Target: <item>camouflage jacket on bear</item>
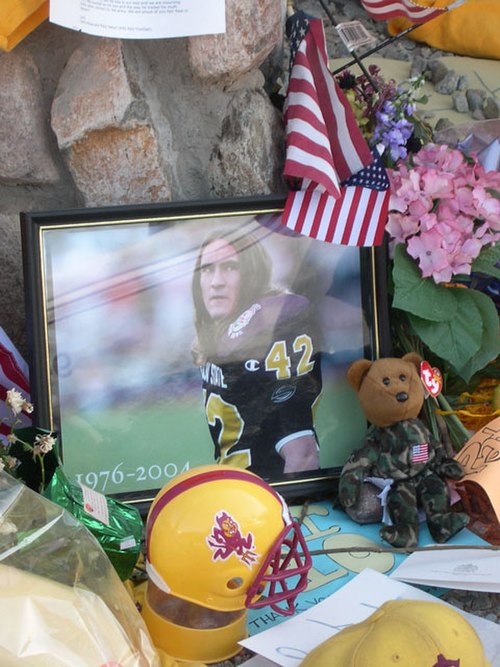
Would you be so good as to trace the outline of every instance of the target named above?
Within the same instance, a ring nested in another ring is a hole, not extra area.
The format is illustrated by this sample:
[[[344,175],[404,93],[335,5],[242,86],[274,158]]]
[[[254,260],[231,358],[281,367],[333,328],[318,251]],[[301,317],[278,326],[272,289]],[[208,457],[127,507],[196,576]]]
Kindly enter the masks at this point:
[[[373,426],[369,429],[364,446],[353,452],[342,471],[339,490],[342,502],[352,504],[357,498],[361,484],[366,477],[378,477],[386,479],[417,481],[418,477],[426,470],[432,470],[439,475],[459,479],[464,473],[459,463],[447,457],[443,445],[433,437],[430,431],[419,418],[399,421],[388,427]]]

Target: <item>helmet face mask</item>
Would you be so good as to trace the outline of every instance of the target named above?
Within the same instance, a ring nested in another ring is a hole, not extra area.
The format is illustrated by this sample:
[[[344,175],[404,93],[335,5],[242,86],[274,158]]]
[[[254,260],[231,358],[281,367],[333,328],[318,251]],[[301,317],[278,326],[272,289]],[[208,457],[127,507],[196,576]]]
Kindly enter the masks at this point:
[[[295,610],[295,600],[299,592],[303,591],[307,585],[307,575],[312,565],[312,561],[304,538],[297,522],[292,520],[290,524],[283,529],[282,534],[277,540],[274,552],[268,555],[247,594],[246,607],[256,609],[269,605],[273,610],[284,615],[292,615]],[[265,585],[269,584],[268,592],[264,597]],[[294,582],[293,588],[289,588],[290,581]],[[279,606],[284,602],[285,606]]]
[[[287,615],[294,613],[296,596],[307,586],[307,573],[311,566],[311,559],[299,526],[290,516],[284,500],[260,477],[244,469],[218,465],[197,467],[178,476],[161,490],[151,505],[146,526],[146,566],[149,577],[145,619],[158,627],[158,636],[182,634],[181,625],[160,612],[162,605],[153,602],[153,595],[171,596],[182,609],[182,602],[219,613],[216,623],[224,624],[224,612],[238,612],[236,620],[228,613],[226,624],[216,630],[199,630],[205,633],[203,638],[184,637],[182,645],[201,644],[205,647],[211,645],[206,633],[218,633],[216,643],[223,642],[224,629],[232,637],[239,635],[233,643],[236,653],[240,648],[236,643],[246,635],[246,609],[269,606],[277,612]],[[203,654],[177,655],[170,646],[162,646],[173,657],[214,662],[234,654],[217,649],[215,656]],[[162,617],[169,626],[160,633]],[[147,601],[150,597],[154,610]]]

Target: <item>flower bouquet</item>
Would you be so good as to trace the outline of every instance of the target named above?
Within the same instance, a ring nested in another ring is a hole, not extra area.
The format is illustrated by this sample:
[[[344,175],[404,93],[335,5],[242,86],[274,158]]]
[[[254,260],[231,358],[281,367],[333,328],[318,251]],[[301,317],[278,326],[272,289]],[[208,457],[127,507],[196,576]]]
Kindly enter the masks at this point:
[[[411,78],[398,84],[392,79],[387,81],[382,77],[379,67],[373,64],[368,67],[369,78],[364,75],[355,76],[347,69],[335,78],[342,89],[352,108],[359,126],[370,147],[377,149],[385,165],[394,167],[400,159],[404,159],[411,153],[419,150],[422,145],[432,139],[432,129],[416,112],[417,103],[426,103],[426,97],[419,94],[425,79],[421,76]]]
[[[500,264],[500,172],[486,171],[473,154],[467,155],[459,149],[433,143],[433,129],[418,115],[417,103],[425,103],[425,97],[418,97],[423,77],[410,79],[398,85],[393,81],[385,81],[377,67],[372,65],[369,69],[371,81],[363,75],[356,77],[348,70],[337,76],[337,80],[349,100],[361,129],[370,147],[377,148],[387,169],[391,187],[387,232],[390,254],[391,321],[395,351],[399,354],[414,350],[438,368],[443,376],[443,393],[436,399],[447,419],[447,428],[456,449],[465,442],[476,424],[481,424],[500,413],[498,356],[500,351],[498,311],[499,306]],[[435,411],[428,407],[427,413],[436,434]]]
[[[50,480],[57,466],[57,461],[54,449],[56,439],[51,432],[30,426],[20,427],[22,422],[20,417],[22,413],[30,415],[33,411],[33,405],[25,399],[21,393],[14,388],[6,392],[5,405],[9,417],[2,419],[2,424],[7,433],[0,442],[0,469],[23,481],[29,487],[41,493]]]
[[[391,187],[390,212],[386,228],[391,238],[394,289],[392,306],[406,313],[411,329],[433,353],[466,382],[496,358],[500,351],[497,310],[493,298],[478,289],[466,289],[474,286],[473,277],[477,274],[500,278],[500,246],[495,244],[500,238],[500,172],[488,172],[472,157],[467,157],[459,150],[444,145],[428,144],[417,153],[398,163],[397,168],[388,170]]]
[[[447,394],[456,392],[461,406],[466,408],[465,395],[470,405],[474,403],[474,389],[481,383],[481,403],[487,402],[491,405],[487,416],[494,417],[498,412],[493,396],[499,373],[497,360],[500,349],[498,313],[493,294],[481,288],[500,278],[500,191],[500,173],[495,171],[486,172],[476,159],[448,146],[429,143],[417,153],[398,163],[396,168],[388,170],[391,187],[390,211],[387,225],[393,263],[393,312],[398,311],[396,336],[404,349],[409,345],[408,335],[420,342],[427,356],[432,356],[445,376]],[[442,396],[441,405],[448,414],[454,412]],[[492,391],[485,395],[485,383]]]
[[[4,434],[0,446],[0,490],[10,483],[2,480],[2,470],[26,486],[66,510],[90,531],[101,544],[121,578],[125,580],[130,576],[138,559],[143,528],[141,516],[137,508],[122,503],[113,498],[98,494],[67,477],[57,456],[56,447],[56,439],[51,432],[32,426],[21,426],[22,422],[21,416],[33,413],[33,406],[16,388],[6,391],[5,406],[8,416],[2,419],[3,430]],[[95,502],[97,506],[95,510],[92,506]]]

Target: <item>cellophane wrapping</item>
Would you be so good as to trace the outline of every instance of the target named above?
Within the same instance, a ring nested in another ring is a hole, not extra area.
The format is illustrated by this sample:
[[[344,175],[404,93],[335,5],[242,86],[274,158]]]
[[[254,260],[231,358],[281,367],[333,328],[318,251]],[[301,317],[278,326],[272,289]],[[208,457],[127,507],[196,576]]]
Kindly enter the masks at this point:
[[[105,524],[86,510],[81,486],[69,479],[64,472],[62,466],[58,466],[55,471],[50,482],[44,491],[43,495],[67,510],[87,527],[96,538],[111,561],[118,574],[123,581],[129,578],[139,557],[143,524],[139,511],[133,507],[108,496],[102,496],[107,505],[108,519]]]
[[[146,627],[132,599],[99,542],[86,527],[64,508],[38,494],[4,472],[0,472],[0,632],[0,663],[2,667],[20,666],[41,667],[160,667],[160,659],[152,643]]]

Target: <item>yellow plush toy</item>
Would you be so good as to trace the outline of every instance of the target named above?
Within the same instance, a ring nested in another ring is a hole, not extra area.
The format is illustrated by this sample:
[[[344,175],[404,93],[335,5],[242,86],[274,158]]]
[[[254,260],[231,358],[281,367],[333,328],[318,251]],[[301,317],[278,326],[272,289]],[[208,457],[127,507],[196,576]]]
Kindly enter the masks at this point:
[[[408,37],[416,41],[425,43],[432,47],[456,54],[481,58],[500,59],[500,0],[466,0],[463,4],[448,11],[408,33]],[[398,17],[388,21],[388,30],[391,35],[397,35],[413,25],[407,18]]]

